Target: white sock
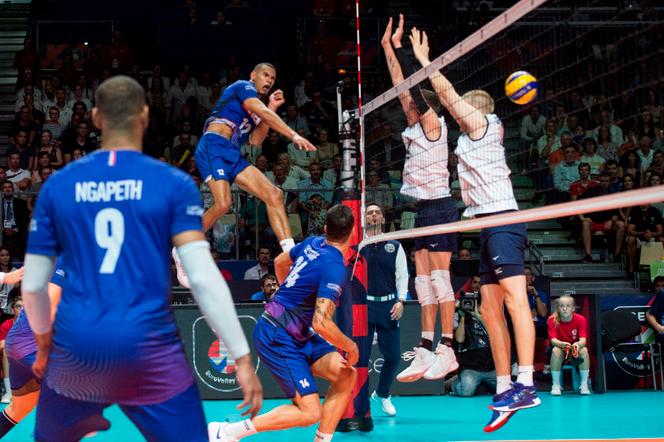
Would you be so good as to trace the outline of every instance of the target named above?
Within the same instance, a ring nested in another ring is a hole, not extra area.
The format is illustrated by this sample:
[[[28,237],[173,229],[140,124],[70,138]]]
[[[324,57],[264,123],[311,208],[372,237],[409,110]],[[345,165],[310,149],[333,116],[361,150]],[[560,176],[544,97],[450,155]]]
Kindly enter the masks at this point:
[[[561,386],[561,378],[562,372],[560,371],[551,371],[552,381],[553,386]]]
[[[511,376],[507,375],[503,375],[505,376],[497,376],[496,393],[497,394],[503,393],[511,388]]]
[[[424,339],[426,339],[433,342],[434,338],[434,333],[433,331],[427,332],[429,331],[424,331],[421,333],[421,337]]]
[[[328,434],[320,432],[320,430],[317,430],[314,438],[314,442],[328,442],[332,441],[333,435],[334,434]]]
[[[227,425],[224,431],[228,436],[234,437],[238,439],[254,434],[257,432],[250,419],[246,419],[238,422],[231,423]]]
[[[581,387],[585,386],[587,387],[588,386],[589,370],[579,370],[580,378],[580,385]]]
[[[287,238],[285,239],[280,241],[280,245],[283,251],[285,252],[289,252],[295,245],[294,239],[292,238]]]
[[[534,384],[533,379],[533,375],[534,369],[533,365],[523,366],[519,365],[518,370],[519,373],[517,378],[517,382],[525,386],[533,386]]]
[[[3,379],[5,390],[8,393],[6,394],[11,394],[11,392],[10,379],[7,377],[3,378]]]

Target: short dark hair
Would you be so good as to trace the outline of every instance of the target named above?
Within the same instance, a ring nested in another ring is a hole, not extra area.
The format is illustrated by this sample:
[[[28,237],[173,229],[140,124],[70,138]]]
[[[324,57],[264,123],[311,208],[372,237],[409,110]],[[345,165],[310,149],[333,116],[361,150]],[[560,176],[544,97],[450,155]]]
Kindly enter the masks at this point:
[[[659,275],[655,277],[652,282],[653,284],[653,286],[658,283],[663,282],[664,282],[664,275]]]
[[[578,169],[585,168],[591,169],[591,166],[586,162],[582,162],[578,165]]]
[[[611,159],[606,161],[605,166],[608,166],[613,165],[618,166],[618,162],[615,160]],[[638,159],[638,154],[637,157]]]
[[[276,71],[276,67],[271,63],[267,62],[260,62],[254,67],[253,71],[257,72],[266,68],[268,68]]]
[[[261,287],[263,286],[266,280],[273,280],[278,281],[276,276],[273,274],[268,273],[268,274],[263,275],[260,280],[260,283]]]
[[[325,224],[326,228],[326,239],[333,241],[346,241],[353,229],[355,221],[352,210],[348,207],[338,203],[327,211]]]
[[[8,183],[12,185],[13,187],[14,185],[15,184],[11,181],[7,179],[6,179],[1,182],[0,181],[0,186],[5,184]]]
[[[372,201],[370,201],[365,203],[365,210],[370,206],[377,206],[383,213],[383,209],[381,205],[376,202]]]
[[[143,110],[145,106],[145,93],[143,87],[135,80],[129,76],[118,75],[105,80],[98,88],[95,94],[95,99],[96,107],[102,118],[111,130],[125,131],[129,129],[136,118]]]

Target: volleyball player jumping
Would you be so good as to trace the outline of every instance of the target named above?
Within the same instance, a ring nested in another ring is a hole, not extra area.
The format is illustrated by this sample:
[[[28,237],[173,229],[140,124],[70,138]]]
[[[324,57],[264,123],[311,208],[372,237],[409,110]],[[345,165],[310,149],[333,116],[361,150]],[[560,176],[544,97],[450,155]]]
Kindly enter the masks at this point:
[[[403,174],[401,193],[417,199],[416,228],[455,221],[459,218],[456,206],[451,197],[449,186],[447,130],[444,117],[439,117],[434,109],[425,101],[425,97],[438,101],[432,92],[415,87],[399,96],[409,126],[401,133],[407,153]],[[416,273],[415,286],[418,299],[422,307],[421,324],[422,330],[420,343],[414,349],[414,359],[410,366],[397,375],[397,380],[404,382],[413,382],[423,377],[430,380],[443,378],[446,374],[457,369],[458,365],[452,348],[454,324],[454,297],[449,270],[452,253],[457,249],[456,233],[423,237],[415,239],[416,253]],[[404,16],[400,14],[398,27],[390,39],[392,28],[391,18],[381,42],[384,49],[389,72],[394,86],[404,80],[404,74],[411,75],[414,69],[401,44],[404,22]],[[442,337],[434,352],[433,344],[436,316],[439,307],[441,312]]]
[[[533,365],[535,332],[527,298],[523,255],[527,239],[526,224],[519,223],[482,229],[480,239],[481,314],[485,320],[497,374],[497,390],[490,407],[494,412],[484,431],[494,431],[503,426],[516,411],[540,405],[533,381]],[[429,78],[441,101],[461,127],[463,134],[459,137],[455,153],[459,156],[458,170],[463,200],[467,207],[464,214],[469,217],[479,217],[518,210],[510,178],[510,170],[507,166],[503,144],[503,127],[499,118],[494,113],[494,101],[486,91],[472,90],[460,97],[454,87],[440,72],[436,70]],[[510,338],[504,316],[504,304],[513,320],[519,364],[519,374],[516,382],[512,384],[510,376]],[[430,64],[427,34],[413,27],[410,38],[416,58],[424,67]]]

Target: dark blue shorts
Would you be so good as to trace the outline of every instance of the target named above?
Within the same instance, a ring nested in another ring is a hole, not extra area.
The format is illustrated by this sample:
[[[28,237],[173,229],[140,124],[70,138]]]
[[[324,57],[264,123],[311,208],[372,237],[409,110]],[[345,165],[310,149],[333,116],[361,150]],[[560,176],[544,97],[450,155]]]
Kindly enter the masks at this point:
[[[208,442],[206,422],[197,386],[193,383],[187,390],[160,404],[135,406],[120,405],[121,410],[135,424],[147,441],[189,441]],[[60,442],[78,441],[88,433],[110,429],[110,422],[103,417],[102,411],[110,405],[76,400],[68,398],[57,393],[43,382],[37,408],[35,439],[41,442],[55,441]]]
[[[15,359],[8,356],[9,368],[9,374],[11,389],[14,390],[18,390],[32,380],[36,378],[32,371],[32,365],[35,361],[36,353],[32,353],[20,359]]]
[[[195,152],[195,158],[198,170],[204,183],[211,179],[228,181],[231,185],[239,173],[251,165],[247,160],[242,157],[240,149],[236,147],[227,139],[215,133],[204,133],[198,143]]]
[[[451,223],[459,220],[459,212],[454,201],[451,197],[430,200],[418,200],[417,211],[415,221],[415,227],[426,227],[434,225]],[[415,238],[415,244],[416,250],[425,249],[434,252],[456,252],[458,247],[457,242],[457,233],[451,233]]]
[[[513,268],[520,267],[520,274],[525,274],[523,269],[524,263],[524,251],[528,240],[526,224],[521,223],[510,225],[493,227],[482,230],[480,234],[480,259],[479,272],[482,280],[482,284],[498,284],[500,279],[507,276],[513,276],[515,274],[503,275],[503,266]]]
[[[271,324],[261,316],[253,332],[254,345],[262,363],[266,365],[288,398],[294,398],[297,391],[302,396],[319,392],[310,367],[319,359],[331,352],[335,352],[336,348],[316,334],[310,339],[304,342],[299,342],[289,335],[284,328]]]

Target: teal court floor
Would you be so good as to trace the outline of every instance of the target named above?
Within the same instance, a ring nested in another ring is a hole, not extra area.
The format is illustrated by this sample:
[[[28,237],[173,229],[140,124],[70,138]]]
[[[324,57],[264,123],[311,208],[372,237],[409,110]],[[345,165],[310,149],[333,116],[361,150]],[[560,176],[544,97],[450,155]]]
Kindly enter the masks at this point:
[[[399,414],[393,418],[383,417],[379,409],[374,411],[375,430],[369,433],[336,433],[334,442],[378,441],[383,442],[419,442],[497,440],[531,441],[550,440],[605,440],[618,439],[627,440],[664,438],[664,392],[612,392],[602,395],[582,396],[571,394],[553,398],[546,393],[541,393],[542,405],[536,408],[518,412],[506,426],[494,433],[486,434],[482,430],[491,413],[487,407],[490,397],[460,398],[450,396],[402,397],[392,398]],[[86,440],[92,442],[103,441],[128,442],[144,440],[116,406],[106,410],[105,415],[112,423],[111,429]],[[254,435],[244,440],[259,442],[308,442],[313,440],[315,427]],[[227,417],[237,417],[236,401],[205,401],[205,411],[208,420],[223,420]],[[2,441],[31,441],[35,414],[31,414],[10,432]],[[268,410],[285,401],[269,400],[264,402],[264,410]]]

